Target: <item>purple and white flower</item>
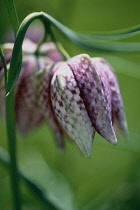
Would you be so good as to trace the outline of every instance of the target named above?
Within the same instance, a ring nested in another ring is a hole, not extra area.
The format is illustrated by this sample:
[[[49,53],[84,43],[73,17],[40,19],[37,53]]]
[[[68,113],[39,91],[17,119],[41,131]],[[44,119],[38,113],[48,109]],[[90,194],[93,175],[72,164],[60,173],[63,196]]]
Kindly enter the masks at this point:
[[[101,58],[90,58],[87,54],[83,54],[74,57],[67,61],[62,63],[54,74],[51,83],[51,98],[54,111],[57,118],[59,122],[64,129],[68,134],[77,144],[83,153],[90,158],[94,136],[96,131],[104,138],[108,141],[113,144],[117,144],[117,139],[114,131],[113,124],[116,122],[123,131],[126,132],[127,128],[125,117],[123,110],[123,106],[118,85],[118,84],[112,69],[108,63]]]
[[[33,129],[37,127],[45,121],[50,122],[53,133],[57,138],[56,142],[61,148],[63,144],[62,135],[62,131],[60,127],[59,129],[59,124],[53,113],[52,114],[53,110],[47,107],[46,113],[43,113],[41,109],[39,104],[41,99],[40,94],[42,94],[42,97],[46,97],[39,91],[44,87],[44,83],[41,78],[43,74],[43,78],[45,81],[45,86],[49,85],[48,81],[51,81],[49,75],[52,75],[49,72],[54,65],[58,62],[62,60],[63,58],[60,52],[56,48],[55,44],[51,42],[45,43],[40,46],[39,51],[40,55],[36,57],[34,54],[37,48],[37,44],[32,41],[28,39],[25,39],[22,49],[23,51],[23,55],[21,72],[15,88],[15,114],[16,122],[19,133],[23,136],[27,134]],[[3,66],[0,60],[0,115],[5,119],[5,96],[4,77],[4,73]],[[13,43],[8,43],[3,45],[3,49],[5,56],[8,69],[10,65],[11,54],[12,56]],[[49,98],[47,94],[46,102],[45,100],[43,106],[49,102]],[[47,77],[45,79],[45,73]]]

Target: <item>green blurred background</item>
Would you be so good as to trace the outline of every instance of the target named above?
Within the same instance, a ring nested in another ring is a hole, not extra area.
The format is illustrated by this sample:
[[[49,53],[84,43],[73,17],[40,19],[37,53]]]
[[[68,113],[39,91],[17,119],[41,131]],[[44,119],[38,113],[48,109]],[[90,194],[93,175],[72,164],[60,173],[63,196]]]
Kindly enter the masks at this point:
[[[66,141],[66,150],[64,154],[60,154],[57,150],[53,141],[51,134],[46,125],[41,126],[38,130],[34,131],[25,139],[18,138],[18,153],[19,165],[26,175],[38,185],[49,198],[52,201],[61,209],[68,210],[82,209],[83,210],[133,210],[140,209],[140,116],[140,54],[126,54],[101,54],[94,52],[88,52],[78,48],[64,40],[62,36],[59,36],[61,41],[71,56],[81,53],[88,53],[92,56],[101,56],[107,59],[115,69],[119,82],[130,133],[127,143],[121,136],[118,137],[119,141],[118,146],[114,147],[97,135],[94,140],[93,151],[91,159],[87,159],[83,156],[75,145]],[[20,22],[30,13],[37,11],[43,11],[49,14],[67,26],[78,32],[103,32],[130,27],[140,23],[140,1],[136,0],[113,0],[56,0],[48,0],[36,1],[30,0],[26,1],[22,0],[15,0],[17,10]],[[0,164],[0,210],[11,210],[11,198],[9,182],[9,177],[7,172]],[[22,184],[22,199],[24,210],[37,210],[50,209],[45,206]],[[4,0],[0,0],[0,39],[4,41],[4,35],[10,30],[10,21],[4,4]],[[7,148],[5,125],[0,120],[0,146]],[[138,35],[126,40],[128,41],[140,41],[140,36]]]

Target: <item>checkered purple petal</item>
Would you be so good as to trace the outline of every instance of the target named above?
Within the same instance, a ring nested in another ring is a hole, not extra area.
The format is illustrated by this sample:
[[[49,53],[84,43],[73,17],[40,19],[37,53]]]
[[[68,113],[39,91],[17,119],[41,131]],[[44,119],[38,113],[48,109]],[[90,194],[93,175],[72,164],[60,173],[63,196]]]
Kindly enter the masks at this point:
[[[111,97],[111,104],[112,120],[114,125],[118,125],[116,126],[125,134],[123,135],[127,135],[128,130],[127,128],[127,124],[124,111],[123,104],[120,92],[118,83],[116,77],[112,68],[109,63],[102,58],[92,58],[92,62],[94,62],[96,66],[97,65],[99,69],[101,69],[102,74],[107,78],[109,84]]]
[[[42,75],[40,75],[38,79],[37,90],[38,106],[39,104],[40,111],[44,117],[51,130],[55,140],[56,144],[61,150],[64,148],[63,131],[61,128],[60,124],[59,124],[54,112],[52,105],[50,93],[50,84],[53,73],[53,72],[56,67],[52,69],[52,66],[46,66],[46,67],[42,73]]]
[[[16,121],[19,133],[23,136],[24,136],[29,133],[32,129],[38,126],[42,121],[42,116],[37,105],[36,88],[35,78],[36,74],[37,68],[35,57],[31,56],[24,56],[23,63],[20,76],[19,75],[19,79],[16,85],[15,92],[15,111]]]
[[[85,105],[88,114],[93,126],[98,133],[107,140],[112,143],[116,145],[117,141],[114,130],[112,125],[111,112],[110,114],[111,107],[109,93],[109,87],[107,86],[107,82],[98,69],[94,64],[89,56],[85,54],[84,54],[73,57],[74,58],[69,59],[68,64],[72,70],[80,90],[80,93]]]

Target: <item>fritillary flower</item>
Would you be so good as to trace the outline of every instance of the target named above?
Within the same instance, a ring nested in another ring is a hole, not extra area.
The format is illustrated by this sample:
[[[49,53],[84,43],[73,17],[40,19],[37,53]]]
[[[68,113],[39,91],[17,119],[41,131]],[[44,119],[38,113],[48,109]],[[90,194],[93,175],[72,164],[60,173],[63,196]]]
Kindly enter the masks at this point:
[[[27,135],[31,130],[39,126],[43,121],[51,122],[49,124],[52,130],[54,135],[57,138],[56,143],[62,147],[62,131],[58,128],[58,124],[57,120],[51,110],[52,119],[49,121],[50,115],[50,109],[46,110],[47,113],[43,113],[40,109],[38,97],[39,91],[43,85],[41,77],[52,67],[53,67],[55,63],[61,61],[63,58],[59,51],[56,48],[55,44],[51,42],[44,43],[40,46],[38,55],[37,56],[33,53],[37,50],[37,44],[32,41],[28,39],[25,39],[22,49],[23,51],[22,66],[20,75],[15,88],[15,114],[16,122],[19,133],[23,136]],[[5,118],[5,97],[4,76],[4,72],[3,67],[1,61],[0,64],[0,113],[3,118]],[[12,56],[13,43],[8,43],[3,45],[3,49],[5,56],[8,69],[10,65],[11,54]],[[47,80],[51,78],[48,77]],[[48,120],[46,117],[47,114]]]
[[[117,142],[116,134],[112,125],[116,123],[120,127],[123,132],[127,133],[127,127],[124,113],[123,106],[117,81],[113,71],[110,65],[106,61],[101,58],[90,58],[87,54],[83,54],[74,57],[67,61],[59,65],[52,78],[50,90],[52,103],[55,114],[60,124],[63,128],[68,134],[77,144],[83,153],[88,157],[90,157],[92,149],[92,145],[95,133],[97,132],[105,139],[111,143],[115,145]]]

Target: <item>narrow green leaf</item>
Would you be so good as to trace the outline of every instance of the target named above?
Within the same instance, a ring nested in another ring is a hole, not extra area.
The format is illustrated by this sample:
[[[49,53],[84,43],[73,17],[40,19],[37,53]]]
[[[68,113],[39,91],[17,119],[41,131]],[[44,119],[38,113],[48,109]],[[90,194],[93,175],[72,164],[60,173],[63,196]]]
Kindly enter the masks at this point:
[[[116,30],[109,33],[108,32],[104,33],[102,33],[90,34],[77,33],[77,35],[81,37],[83,40],[88,41],[96,40],[97,41],[107,41],[118,40],[123,39],[134,36],[135,35],[140,34],[140,25],[136,25],[138,26],[135,26],[125,29]]]
[[[7,8],[11,21],[14,31],[14,32],[16,36],[19,26],[19,22],[15,6],[14,1],[15,0],[7,0],[5,1],[6,3]]]
[[[47,199],[46,194],[45,196],[44,191],[42,191],[41,187],[35,185],[35,183],[26,176],[28,175],[24,175],[21,171],[19,171],[19,175],[20,179],[27,187],[30,191],[32,193],[36,196],[36,198],[42,201],[47,208],[48,206],[50,210],[57,210],[57,207],[54,206],[51,201]],[[0,164],[5,168],[9,170],[10,170],[10,162],[9,158],[8,153],[6,150],[1,147],[0,148]]]
[[[51,169],[45,160],[40,152],[34,148],[31,148],[27,149],[26,147],[26,153],[23,153],[21,158],[21,162],[20,167],[21,165],[21,170],[24,171],[24,175],[36,185],[43,193],[44,197],[58,209],[61,210],[77,210],[77,204],[76,204],[74,196],[70,186],[64,176],[59,172],[57,170]]]

